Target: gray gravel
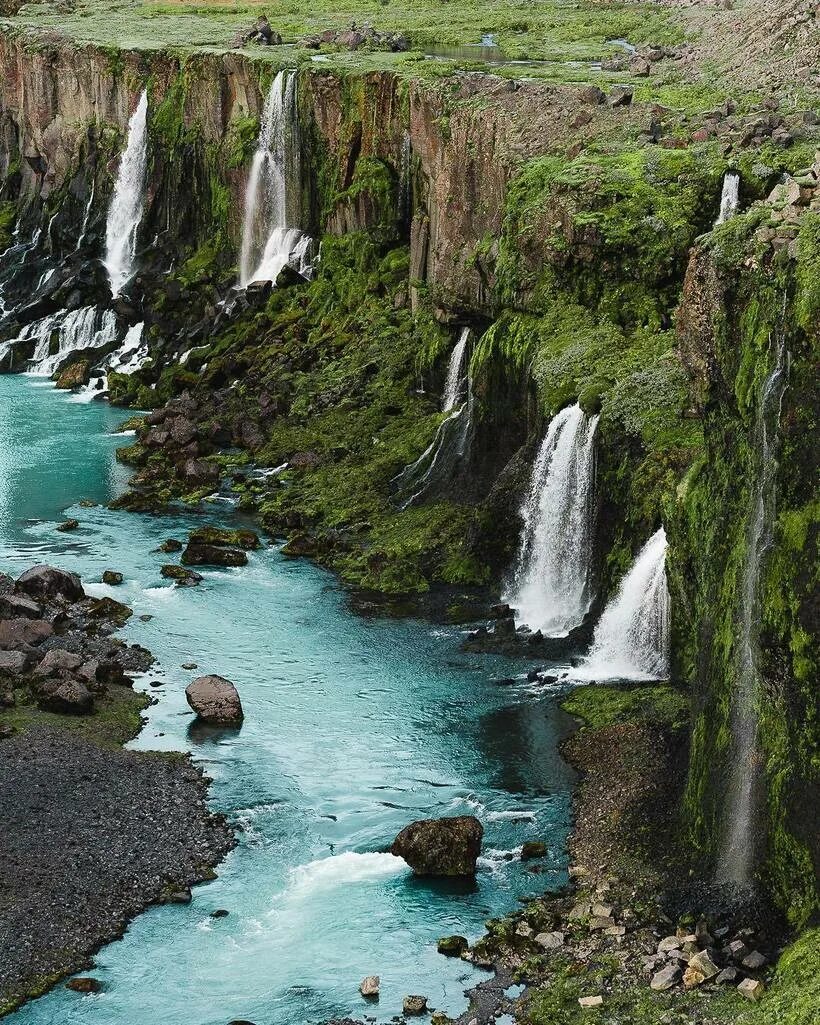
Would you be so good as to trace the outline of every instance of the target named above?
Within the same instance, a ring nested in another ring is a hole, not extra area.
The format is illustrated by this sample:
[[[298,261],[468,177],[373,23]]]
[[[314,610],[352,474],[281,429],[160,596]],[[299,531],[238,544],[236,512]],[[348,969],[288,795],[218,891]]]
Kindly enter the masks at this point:
[[[205,804],[207,786],[200,772],[187,757],[101,748],[62,731],[41,727],[0,742],[0,1011],[42,988],[45,980],[87,967],[91,953],[122,934],[129,921],[141,911],[206,877],[235,842],[223,817],[209,813]]]

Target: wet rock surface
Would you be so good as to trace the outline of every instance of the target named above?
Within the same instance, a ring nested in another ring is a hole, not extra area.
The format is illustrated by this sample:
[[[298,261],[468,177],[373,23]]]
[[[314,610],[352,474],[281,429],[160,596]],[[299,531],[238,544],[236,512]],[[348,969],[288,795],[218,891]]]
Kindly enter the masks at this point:
[[[480,854],[484,827],[474,816],[457,817],[418,821],[406,826],[396,838],[391,847],[391,853],[404,859],[417,876],[467,876],[475,874],[477,858]]]

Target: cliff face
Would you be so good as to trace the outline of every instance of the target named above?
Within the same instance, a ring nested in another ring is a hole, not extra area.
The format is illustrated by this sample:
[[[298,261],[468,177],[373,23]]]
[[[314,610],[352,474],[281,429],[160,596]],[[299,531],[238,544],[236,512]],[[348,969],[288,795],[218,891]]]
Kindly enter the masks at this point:
[[[600,578],[605,595],[662,521],[669,535],[675,677],[693,690],[695,707],[686,819],[703,864],[716,865],[727,811],[720,784],[732,771],[733,686],[737,679],[737,628],[756,460],[755,413],[780,337],[792,358],[783,404],[772,539],[761,558],[754,640],[761,652],[759,850],[769,889],[797,925],[817,908],[816,856],[796,810],[813,795],[810,674],[816,664],[806,551],[817,531],[808,490],[813,416],[811,353],[817,342],[817,215],[799,188],[793,217],[766,207],[723,227],[710,243],[731,136],[746,131],[718,110],[713,131],[693,144],[683,115],[591,87],[508,81],[484,73],[410,79],[391,72],[341,72],[306,63],[297,70],[301,143],[301,226],[323,240],[316,281],[235,295],[244,191],[273,66],[243,54],[115,53],[0,34],[0,232],[17,218],[22,238],[47,225],[42,267],[66,263],[65,283],[15,316],[32,319],[79,292],[78,302],[110,302],[106,284],[87,269],[98,265],[106,211],[127,123],[143,87],[149,91],[149,183],[136,288],[114,305],[129,324],[143,319],[154,362],[133,376],[111,375],[114,399],[143,408],[172,404],[156,416],[178,432],[146,429],[123,458],[138,468],[141,508],[209,493],[222,470],[236,468],[236,493],[271,531],[291,536],[291,552],[317,556],[351,583],[388,594],[423,594],[432,586],[498,585],[517,545],[519,499],[545,419],[572,400],[601,417],[599,429]],[[443,382],[454,324],[472,324],[472,447],[444,489],[406,512],[397,508],[390,482],[428,448],[441,422],[437,392]],[[746,201],[767,193],[782,171],[798,171],[804,151],[765,144],[764,154],[736,150]],[[240,448],[263,466],[290,464],[287,488],[242,479],[228,448]],[[35,262],[14,286],[30,298],[42,269]],[[75,249],[86,209],[92,211],[82,253]]]

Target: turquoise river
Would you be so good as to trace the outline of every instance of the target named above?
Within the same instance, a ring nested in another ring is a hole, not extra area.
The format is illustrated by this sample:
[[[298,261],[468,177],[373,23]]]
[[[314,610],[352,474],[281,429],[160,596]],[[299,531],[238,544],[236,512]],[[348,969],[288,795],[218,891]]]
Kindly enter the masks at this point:
[[[57,392],[42,378],[0,376],[0,570],[13,573],[41,561],[80,572],[90,593],[114,595],[135,609],[124,635],[152,650],[158,663],[137,685],[157,696],[135,748],[189,750],[213,780],[211,803],[239,827],[239,845],[220,866],[218,880],[195,888],[191,905],[153,908],[133,922],[123,939],[98,952],[94,973],[105,985],[99,995],[80,997],[61,986],[9,1017],[10,1025],[220,1025],[239,1017],[263,1025],[307,1025],[338,1016],[371,1014],[384,1023],[400,1012],[403,995],[423,992],[433,1007],[460,1014],[467,1006],[463,991],[484,977],[476,968],[436,953],[436,938],[458,932],[476,940],[488,918],[514,909],[518,897],[563,883],[573,775],[557,751],[568,724],[553,695],[524,682],[528,666],[459,652],[460,628],[355,615],[333,577],[303,561],[289,561],[271,544],[238,570],[209,570],[200,588],[177,589],[161,579],[157,545],[168,536],[181,537],[201,516],[157,517],[110,511],[105,504],[123,489],[128,473],[114,459],[123,412]],[[416,818],[472,813],[485,823],[484,855],[473,888],[416,880],[401,860],[382,853],[402,827]],[[187,682],[204,671],[232,678],[241,693],[247,719],[239,732],[197,735],[183,694]],[[550,845],[544,873],[532,875],[516,854],[527,839],[543,839]],[[368,973],[382,976],[380,1003],[366,1006],[357,992],[360,980]],[[106,567],[123,571],[126,584],[113,590],[97,582]],[[67,535],[53,529],[66,512],[80,520],[80,529]],[[231,516],[231,506],[215,501],[204,514],[219,522]],[[230,914],[214,921],[209,914],[220,907]],[[92,508],[76,504],[84,498],[101,503]],[[517,676],[512,686],[494,681]]]

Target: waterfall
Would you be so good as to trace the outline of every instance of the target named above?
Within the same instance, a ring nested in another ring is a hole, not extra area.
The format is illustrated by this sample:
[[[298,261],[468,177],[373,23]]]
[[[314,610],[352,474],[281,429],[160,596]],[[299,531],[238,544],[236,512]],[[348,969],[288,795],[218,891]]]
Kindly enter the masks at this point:
[[[412,152],[412,142],[410,132],[406,131],[402,140],[400,173],[399,178],[399,210],[402,221],[407,224],[410,220],[412,211],[411,180]]]
[[[667,677],[670,622],[670,603],[666,579],[665,562],[668,541],[662,526],[644,546],[621,583],[617,595],[607,606],[596,628],[591,651],[574,675],[581,679],[601,680],[610,679],[661,679]]]
[[[432,442],[417,460],[405,468],[392,482],[401,508],[405,509],[426,494],[447,484],[451,479],[458,465],[468,455],[472,440],[473,428],[473,399],[469,372],[466,366],[466,355],[470,329],[464,328],[450,357],[441,411],[449,414],[438,428]],[[456,404],[462,399],[461,405]]]
[[[149,357],[147,344],[143,339],[144,323],[141,322],[129,328],[118,348],[106,356],[95,368],[97,376],[90,378],[89,383],[77,390],[73,398],[76,402],[87,402],[105,394],[108,389],[108,377],[110,373],[132,374],[144,366]]]
[[[751,882],[754,860],[753,830],[755,785],[758,777],[757,728],[760,678],[758,633],[760,615],[758,589],[762,562],[772,543],[775,512],[775,491],[780,414],[788,375],[788,357],[784,334],[780,331],[773,366],[763,385],[756,415],[754,442],[756,477],[751,492],[746,531],[746,548],[741,580],[732,710],[733,762],[727,801],[727,824],[720,851],[718,879],[745,886]]]
[[[467,387],[467,377],[465,360],[470,331],[469,327],[464,327],[449,360],[442,407],[442,412],[450,412],[458,405],[459,401],[465,394]]]
[[[552,420],[533,467],[528,493],[521,509],[524,524],[514,580],[509,593],[503,597],[517,612],[518,621],[549,636],[562,636],[581,623],[589,609],[592,596],[592,551],[594,536],[595,436],[599,417],[588,418],[576,404],[562,410]]]
[[[104,264],[108,274],[112,294],[115,298],[133,275],[137,244],[137,236],[144,209],[147,163],[147,90],[143,90],[136,109],[129,122],[126,146],[121,161],[107,220],[106,235],[106,253]]]
[[[81,352],[93,358],[96,353],[114,343],[117,337],[117,323],[114,313],[108,310],[101,312],[95,307],[91,306],[67,312],[61,311],[26,326],[11,344],[34,341],[34,347],[29,368],[30,373],[40,376],[51,376],[60,370],[74,353]]]
[[[298,228],[300,216],[301,145],[297,104],[297,77],[294,71],[280,71],[275,77],[264,105],[259,136],[246,191],[240,260],[240,286],[244,287],[254,281],[274,281],[284,266],[290,264],[306,277],[310,274],[312,239]]]
[[[719,215],[714,226],[718,226],[728,221],[737,212],[739,204],[739,197],[740,175],[735,171],[727,171],[724,177]]]

